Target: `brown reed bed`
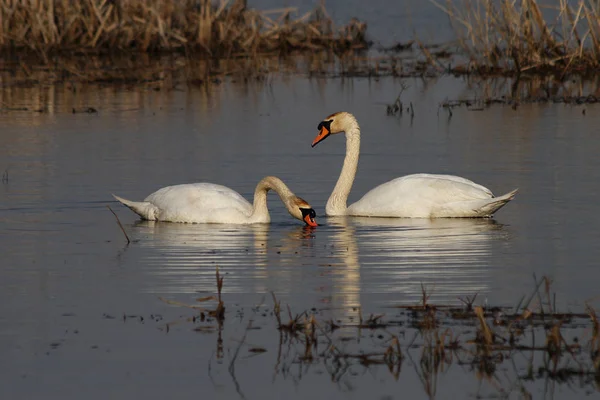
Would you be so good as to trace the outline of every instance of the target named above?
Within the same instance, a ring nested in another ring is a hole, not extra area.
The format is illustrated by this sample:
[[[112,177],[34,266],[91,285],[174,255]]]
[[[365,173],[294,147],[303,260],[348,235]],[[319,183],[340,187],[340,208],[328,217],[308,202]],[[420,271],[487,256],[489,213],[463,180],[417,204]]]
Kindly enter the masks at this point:
[[[556,6],[543,6],[536,0],[478,0],[448,1],[444,4],[436,0],[430,0],[447,14],[458,36],[458,48],[467,61],[461,62],[453,59],[453,65],[442,63],[439,58],[432,56],[428,57],[429,62],[456,74],[478,73],[483,75],[552,74],[561,78],[571,74],[581,74],[588,75],[600,65],[600,8],[597,2],[586,0],[569,1],[559,0]]]
[[[433,75],[428,60],[412,50],[413,41],[393,46],[377,55],[364,53],[373,45],[366,37],[366,25],[355,18],[341,26],[336,26],[322,3],[310,12],[300,15],[291,7],[264,11],[254,10],[243,0],[187,0],[181,1],[159,0],[0,0],[0,86],[58,84],[66,82],[156,84],[167,87],[183,83],[201,84],[233,76],[237,79],[262,79],[270,73],[290,72],[303,73],[311,77],[357,77],[376,78],[385,76],[400,77]],[[441,53],[421,44],[422,51],[440,58]]]
[[[366,48],[368,44],[365,38],[366,25],[354,19],[344,26],[336,27],[322,5],[303,15],[296,17],[294,8],[260,11],[249,7],[246,0],[108,0],[0,0],[0,52],[29,52],[45,58],[58,54],[134,52],[147,53],[198,53],[214,57],[230,57],[277,53],[282,54],[300,50],[311,51],[326,49],[336,51],[343,51]]]
[[[60,83],[71,81],[106,83],[156,83],[174,86],[179,83],[204,83],[235,75],[237,79],[261,79],[273,72],[300,72],[312,77],[427,77],[447,74],[493,76],[552,75],[558,80],[574,75],[591,76],[600,63],[600,7],[590,0],[559,0],[556,7],[544,7],[536,0],[493,0],[431,1],[446,12],[457,33],[457,42],[433,46],[416,39],[367,53],[363,51],[373,47],[366,37],[366,25],[355,18],[341,26],[336,26],[322,3],[305,15],[298,15],[294,8],[261,11],[251,8],[245,0],[83,0],[0,0],[0,86]]]
[[[370,44],[366,38],[366,24],[354,19],[341,27],[334,24],[323,4],[300,16],[293,7],[262,11],[251,8],[245,0],[83,0],[0,0],[0,86],[62,83],[72,81],[103,83],[151,83],[167,81],[167,85],[184,82],[201,83],[233,75],[246,79],[264,76],[271,72],[278,72],[296,61],[294,55],[326,54],[330,57],[352,54],[368,48]],[[312,71],[307,65],[303,70]]]

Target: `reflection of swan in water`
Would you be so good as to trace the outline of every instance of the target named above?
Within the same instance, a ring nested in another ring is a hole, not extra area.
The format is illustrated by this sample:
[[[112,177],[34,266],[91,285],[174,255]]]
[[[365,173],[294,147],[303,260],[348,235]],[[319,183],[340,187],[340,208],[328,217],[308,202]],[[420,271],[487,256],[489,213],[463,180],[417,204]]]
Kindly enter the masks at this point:
[[[361,286],[361,275],[357,242],[355,238],[356,232],[355,226],[345,217],[329,218],[329,227],[333,229],[329,246],[335,256],[340,256],[342,264],[334,263],[328,264],[334,268],[329,271],[328,275],[332,277],[332,285],[331,302],[333,307],[340,307],[346,312],[353,307],[359,307],[361,304],[360,298]]]
[[[242,247],[265,248],[269,230],[269,224],[238,225],[234,224],[184,224],[166,223],[140,220],[135,223],[140,235],[152,235],[152,241],[143,241],[145,246],[166,246],[188,250],[193,247],[212,255],[229,249],[236,249]]]
[[[269,235],[270,225],[266,224],[241,225],[183,224],[165,223],[149,221],[139,221],[135,223],[137,237],[147,237],[151,236],[151,240],[140,240],[140,247],[144,248],[143,253],[144,263],[150,270],[151,275],[161,278],[149,290],[154,292],[175,293],[191,293],[199,291],[214,292],[216,288],[215,281],[215,270],[217,266],[229,272],[235,270],[235,280],[244,285],[244,275],[260,274],[260,270],[266,266],[267,258],[267,240]],[[228,279],[223,291],[235,291],[236,282],[232,279]],[[251,279],[256,282],[261,280]]]
[[[147,292],[172,294],[204,292],[212,295],[215,290],[215,266],[219,266],[226,275],[224,293],[236,293],[228,299],[240,304],[256,304],[264,293],[274,291],[281,303],[299,307],[341,307],[354,314],[350,307],[361,306],[367,312],[375,311],[380,305],[413,304],[421,299],[421,281],[432,295],[430,302],[457,302],[457,297],[479,293],[484,296],[490,287],[492,258],[495,251],[499,250],[507,233],[503,226],[487,219],[438,219],[434,220],[338,217],[328,219],[326,224],[315,229],[276,223],[269,225],[195,225],[143,222],[138,223],[133,234],[140,239],[139,244],[128,249],[127,258],[138,257],[149,275]]]
[[[135,248],[143,248],[140,256],[143,260],[140,264],[147,268],[149,275],[159,279],[149,280],[150,287],[146,290],[156,293],[195,293],[199,291],[212,294],[216,291],[215,276],[215,269],[217,265],[225,276],[224,293],[236,293],[235,302],[254,304],[261,300],[259,295],[273,291],[284,294],[289,293],[286,271],[281,271],[282,267],[292,269],[291,281],[295,288],[307,289],[298,283],[295,275],[302,263],[313,250],[312,246],[314,231],[312,227],[276,223],[247,225],[176,224],[147,221],[138,221],[135,225],[136,229],[135,236],[141,239]],[[282,257],[289,255],[294,258],[294,264],[288,265],[282,261]],[[134,250],[128,250],[128,258]]]
[[[346,271],[339,280],[340,286],[337,292],[344,295],[343,306],[357,306],[362,302],[393,303],[413,303],[421,297],[421,281],[433,295],[431,301],[456,302],[457,296],[471,295],[478,291],[481,295],[489,289],[490,273],[488,267],[492,244],[495,237],[504,236],[503,226],[490,219],[435,219],[429,220],[377,218],[340,218],[329,218],[328,225],[337,228],[332,240],[337,249],[333,254],[344,262]]]

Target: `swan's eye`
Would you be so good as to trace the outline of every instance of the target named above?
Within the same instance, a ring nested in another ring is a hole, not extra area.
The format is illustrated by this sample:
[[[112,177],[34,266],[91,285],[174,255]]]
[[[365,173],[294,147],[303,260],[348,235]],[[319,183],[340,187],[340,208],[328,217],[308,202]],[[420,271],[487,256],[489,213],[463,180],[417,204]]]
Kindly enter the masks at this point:
[[[303,218],[304,217],[308,216],[313,219],[316,217],[316,212],[311,207],[310,209],[304,208],[300,208]]]
[[[302,214],[302,220],[309,226],[314,227],[318,226],[317,222],[315,220],[316,215],[315,211],[311,208],[300,208],[300,210]]]
[[[333,118],[332,120],[328,120],[320,122],[317,128],[320,132],[323,128],[327,128],[326,129],[329,133],[331,130],[330,126],[333,121]]]

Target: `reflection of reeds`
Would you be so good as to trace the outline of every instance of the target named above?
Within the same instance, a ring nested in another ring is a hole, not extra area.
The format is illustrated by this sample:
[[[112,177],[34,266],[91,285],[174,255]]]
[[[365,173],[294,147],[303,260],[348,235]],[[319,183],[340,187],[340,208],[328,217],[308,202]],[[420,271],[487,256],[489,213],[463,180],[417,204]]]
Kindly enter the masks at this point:
[[[561,74],[593,68],[599,66],[598,55],[600,51],[600,10],[594,2],[559,0],[557,9],[543,10],[536,0],[523,0],[519,1],[507,0],[464,0],[459,3],[448,0],[445,5],[435,0],[429,0],[446,12],[457,32],[460,46],[469,60],[469,65],[457,67],[457,71],[477,71],[487,73],[499,73],[548,72]]]
[[[560,80],[553,76],[536,76],[502,77],[490,78],[471,75],[468,79],[470,94],[459,99],[449,99],[440,103],[441,108],[450,110],[456,108],[465,107],[470,111],[481,111],[498,104],[509,106],[516,110],[520,104],[539,103],[552,103],[578,105],[583,106],[600,102],[600,78],[596,76],[589,79],[585,77],[573,77],[567,80]],[[584,107],[581,114],[585,114]]]
[[[342,382],[346,377],[358,374],[356,370],[386,366],[394,380],[398,380],[404,359],[409,359],[429,398],[435,397],[438,387],[438,377],[454,365],[470,366],[478,378],[505,395],[510,392],[513,384],[507,383],[498,371],[508,359],[513,365],[518,383],[514,387],[524,388],[522,380],[548,379],[552,382],[569,383],[576,379],[583,385],[590,385],[599,375],[600,355],[599,323],[594,309],[587,304],[587,314],[558,313],[551,296],[551,280],[543,276],[539,281],[535,279],[535,290],[511,312],[507,308],[474,306],[475,296],[465,297],[464,307],[430,304],[427,292],[423,286],[421,304],[399,307],[406,320],[385,320],[383,315],[372,315],[367,319],[362,318],[360,308],[358,322],[348,315],[347,321],[323,319],[325,310],[313,310],[294,315],[287,305],[287,316],[283,317],[281,304],[272,292],[273,306],[270,317],[266,308],[262,315],[267,318],[274,318],[279,335],[275,374],[299,380],[306,369],[298,367],[299,375],[295,377],[290,366],[323,365],[333,382]],[[589,356],[580,351],[583,347],[578,338],[569,343],[563,331],[581,329],[583,319],[591,319],[593,327]],[[245,340],[257,318],[258,306],[254,311],[244,335],[238,344],[230,365],[230,371],[235,383],[234,367],[237,356],[243,346],[248,346],[248,353],[257,354],[269,351],[268,347],[250,346]],[[194,331],[210,333],[217,330],[209,319],[195,318],[189,319],[195,326]],[[216,311],[208,315],[216,318],[218,325],[218,348],[222,352],[223,345],[220,334],[223,324]],[[436,324],[407,324],[414,316],[436,320]],[[526,352],[531,354],[528,364],[517,368],[516,363]],[[535,337],[544,333],[545,344],[536,346]],[[171,301],[166,302],[198,310],[202,308]],[[197,299],[197,301],[220,300],[220,295]],[[543,354],[543,364],[534,365],[537,358],[533,354]],[[463,335],[472,336],[474,326],[476,330],[474,339],[459,340]],[[217,271],[217,294],[221,291],[222,283]],[[405,340],[410,329],[415,333],[411,340]],[[420,358],[413,358],[414,349],[420,349]],[[360,338],[371,338],[362,343]]]
[[[590,341],[590,356],[593,362],[595,371],[597,376],[600,377],[600,325],[595,309],[588,304],[587,303],[586,308],[588,312],[592,321],[593,326],[592,329],[592,335]]]
[[[195,299],[198,302],[218,301],[215,309],[210,309],[194,305],[191,305],[161,297],[158,298],[167,304],[175,305],[184,307],[195,310],[199,312],[198,319],[195,315],[191,320],[196,323],[196,319],[205,322],[206,318],[205,312],[210,317],[216,318],[220,328],[225,318],[225,307],[222,300],[223,278],[219,272],[218,266],[216,269],[216,276],[217,296],[212,295]],[[206,327],[201,327],[202,331]],[[169,325],[167,324],[167,330]]]
[[[251,57],[214,58],[196,57],[184,54],[168,54],[138,53],[111,55],[81,55],[77,54],[55,58],[52,63],[36,62],[26,65],[16,57],[0,58],[0,86],[33,86],[42,83],[46,84],[71,82],[92,82],[104,84],[143,84],[155,90],[171,89],[182,83],[205,86],[221,83],[226,76],[238,82],[262,82],[269,73],[305,73],[311,76],[333,77],[337,76],[352,77],[371,77],[391,75],[398,76],[404,64],[397,65],[393,69],[381,70],[376,74],[372,73],[368,58],[352,54],[337,54],[327,50],[322,52],[306,53],[281,56],[275,53]],[[16,111],[15,109],[0,103],[0,110]],[[410,75],[412,70],[407,67],[405,74]]]
[[[83,1],[67,0],[0,0],[0,50],[30,50],[44,57],[52,53],[98,52],[111,53],[117,50],[148,52],[198,52],[216,57],[239,55],[253,55],[263,52],[285,53],[295,50],[335,49],[344,50],[366,47],[365,24],[354,20],[339,29],[335,26],[322,5],[315,10],[293,19],[294,7],[270,11],[260,11],[247,7],[246,0],[182,0],[178,1],[162,0],[87,0]]]

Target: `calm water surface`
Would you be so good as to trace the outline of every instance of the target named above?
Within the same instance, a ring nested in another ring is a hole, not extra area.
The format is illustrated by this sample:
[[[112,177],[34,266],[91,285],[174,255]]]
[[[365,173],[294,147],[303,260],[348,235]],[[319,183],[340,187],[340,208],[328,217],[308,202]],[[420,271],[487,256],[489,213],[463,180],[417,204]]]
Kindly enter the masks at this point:
[[[310,80],[299,77],[275,77],[266,83],[243,85],[232,83],[201,89],[158,91],[136,88],[45,87],[1,92],[0,100],[13,106],[48,107],[48,113],[0,112],[0,171],[9,175],[0,185],[0,343],[1,398],[214,398],[271,398],[292,394],[296,396],[375,398],[428,397],[409,361],[396,382],[384,369],[354,372],[333,383],[324,364],[308,369],[292,364],[283,373],[275,351],[240,358],[236,367],[237,391],[227,367],[255,305],[272,305],[270,291],[297,312],[315,307],[328,309],[333,318],[346,318],[360,306],[365,313],[391,312],[389,306],[419,302],[422,282],[432,294],[431,301],[458,304],[457,297],[479,293],[477,304],[514,305],[533,288],[533,275],[551,277],[561,310],[581,310],[585,301],[598,295],[599,215],[595,210],[600,187],[600,107],[560,105],[497,106],[481,111],[455,110],[452,119],[437,104],[445,99],[471,95],[466,83],[451,78],[427,82],[410,80],[402,99],[414,103],[415,117],[386,117],[385,104],[393,102],[401,87],[400,80]],[[344,136],[335,136],[313,149],[310,145],[320,119],[339,109],[354,112],[362,126],[362,155],[350,202],[376,185],[403,174],[422,172],[458,174],[485,185],[498,195],[520,187],[520,194],[491,220],[413,220],[324,217],[324,206],[338,176],[345,151]],[[315,207],[321,226],[311,230],[290,218],[275,194],[268,197],[273,223],[267,226],[188,225],[140,222],[133,213],[112,200],[111,192],[138,201],[162,186],[180,183],[206,181],[228,185],[249,199],[260,177],[275,174]],[[194,312],[160,302],[158,296],[192,305],[197,297],[215,294],[215,266],[225,275],[224,300],[229,311],[222,334],[225,356],[218,360],[218,333],[196,333],[184,320]],[[456,367],[439,376],[437,397],[485,395],[476,376]],[[247,341],[265,347],[279,339],[272,319],[265,318],[260,331],[250,331]],[[128,246],[106,205],[116,211],[134,242]],[[71,114],[72,107],[97,107],[98,114]],[[569,398],[577,388],[554,392],[556,398]],[[175,322],[167,335],[163,322]],[[533,393],[543,394],[544,388],[532,387]]]

